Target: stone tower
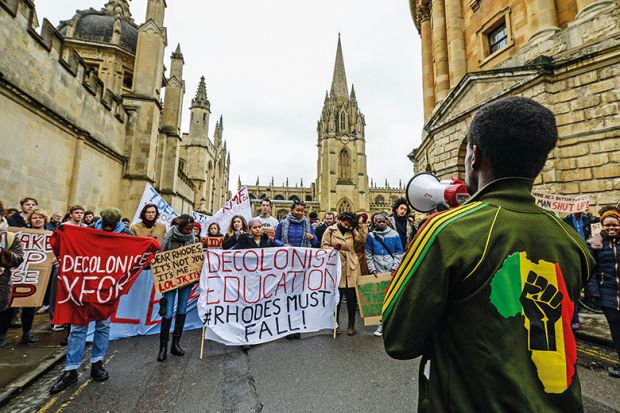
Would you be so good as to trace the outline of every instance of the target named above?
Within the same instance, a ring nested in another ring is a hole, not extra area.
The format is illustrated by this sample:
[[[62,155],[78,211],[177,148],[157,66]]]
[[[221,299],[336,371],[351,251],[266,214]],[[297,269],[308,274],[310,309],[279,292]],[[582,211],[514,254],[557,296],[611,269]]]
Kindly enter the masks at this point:
[[[207,198],[208,193],[209,177],[207,173],[208,168],[209,150],[209,121],[211,113],[211,106],[207,96],[205,81],[204,75],[200,80],[196,94],[191,105],[189,141],[186,146],[186,159],[187,163],[186,168],[187,174],[194,184],[196,189],[195,193],[194,206],[195,210],[201,210],[200,206],[204,203]]]
[[[354,86],[349,94],[345,70],[341,41],[339,35],[331,90],[326,94],[323,108],[317,129],[318,137],[317,145],[318,149],[316,192],[322,211],[334,210],[339,212],[346,211],[369,211],[367,164],[365,150],[365,119],[358,106]]]

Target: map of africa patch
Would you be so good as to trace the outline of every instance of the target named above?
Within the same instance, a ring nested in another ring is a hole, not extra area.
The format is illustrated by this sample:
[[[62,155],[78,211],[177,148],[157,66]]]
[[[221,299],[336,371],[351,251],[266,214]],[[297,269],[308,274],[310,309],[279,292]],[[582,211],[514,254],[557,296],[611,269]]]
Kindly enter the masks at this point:
[[[504,261],[501,268],[495,273],[491,282],[491,292],[490,301],[502,317],[508,319],[519,315],[523,316],[524,327],[528,335],[528,347],[539,378],[546,393],[561,393],[570,387],[575,372],[576,352],[576,344],[570,325],[575,305],[570,299],[559,264],[542,260],[536,263],[528,259],[526,252],[518,252],[508,256]]]

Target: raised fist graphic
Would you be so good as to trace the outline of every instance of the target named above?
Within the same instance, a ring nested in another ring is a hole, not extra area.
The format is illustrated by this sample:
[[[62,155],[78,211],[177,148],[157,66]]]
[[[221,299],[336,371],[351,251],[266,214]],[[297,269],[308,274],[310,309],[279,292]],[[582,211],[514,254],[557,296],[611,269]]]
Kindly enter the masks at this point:
[[[538,275],[530,270],[522,292],[520,299],[525,315],[530,322],[529,341],[531,350],[556,351],[555,323],[561,318],[562,309],[561,304],[564,295],[560,292],[543,277]]]

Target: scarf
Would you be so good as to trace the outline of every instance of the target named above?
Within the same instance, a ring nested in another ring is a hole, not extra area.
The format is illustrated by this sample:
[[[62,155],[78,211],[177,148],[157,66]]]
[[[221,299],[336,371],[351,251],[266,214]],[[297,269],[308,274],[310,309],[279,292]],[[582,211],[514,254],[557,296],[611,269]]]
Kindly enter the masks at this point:
[[[187,235],[183,234],[179,231],[177,226],[173,226],[165,235],[162,240],[161,246],[164,251],[170,250],[170,244],[173,242],[182,246],[190,245],[196,242],[193,232]]]
[[[142,222],[146,228],[150,229],[156,224],[157,220],[158,219],[156,219],[149,221],[145,219],[142,219]]]
[[[306,233],[312,233],[311,226],[310,222],[304,217],[300,219],[295,218],[290,212],[282,222],[282,229],[281,233],[282,237],[282,242],[285,244],[289,244],[288,236],[289,226],[291,223],[303,225],[303,232],[302,236],[301,247],[309,248],[312,246],[311,241],[304,237]]]
[[[119,221],[116,226],[111,232],[118,233],[122,233],[125,228],[125,226],[123,222]],[[102,230],[103,230],[103,221],[100,217],[97,222],[95,224],[95,229]]]
[[[403,245],[403,248],[406,248],[407,242],[407,223],[408,219],[405,215],[405,217],[399,217],[399,216],[395,214],[394,216],[394,220],[396,228],[395,228],[398,233],[401,240],[401,244]]]

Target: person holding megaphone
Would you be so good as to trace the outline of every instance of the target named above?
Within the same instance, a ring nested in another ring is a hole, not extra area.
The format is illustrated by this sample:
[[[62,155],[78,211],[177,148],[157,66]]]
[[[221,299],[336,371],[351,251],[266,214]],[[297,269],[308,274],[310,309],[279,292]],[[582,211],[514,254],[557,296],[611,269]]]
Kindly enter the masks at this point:
[[[465,182],[471,198],[459,206],[429,218],[408,249],[386,292],[383,308],[383,336],[386,352],[395,359],[412,359],[421,355],[419,379],[419,409],[424,411],[487,412],[556,412],[583,411],[579,381],[576,369],[576,346],[570,322],[581,288],[590,277],[595,264],[585,243],[574,230],[551,213],[537,206],[531,192],[535,180],[559,138],[553,113],[535,101],[520,97],[506,97],[482,106],[472,119],[466,139]],[[428,177],[410,182],[406,193],[414,207],[437,205],[440,198],[449,205],[453,199],[456,205],[465,186],[457,182],[446,183]]]

